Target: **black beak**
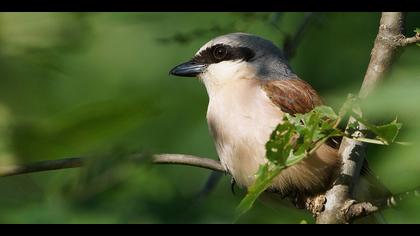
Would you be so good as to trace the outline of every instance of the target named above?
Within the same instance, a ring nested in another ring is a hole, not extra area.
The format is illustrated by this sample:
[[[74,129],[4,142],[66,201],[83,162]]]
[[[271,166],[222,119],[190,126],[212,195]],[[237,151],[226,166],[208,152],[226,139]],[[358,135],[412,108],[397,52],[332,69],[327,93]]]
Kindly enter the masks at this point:
[[[172,69],[169,73],[172,75],[178,76],[189,77],[194,77],[203,72],[207,66],[208,65],[198,63],[196,62],[188,61],[188,62],[178,65]]]

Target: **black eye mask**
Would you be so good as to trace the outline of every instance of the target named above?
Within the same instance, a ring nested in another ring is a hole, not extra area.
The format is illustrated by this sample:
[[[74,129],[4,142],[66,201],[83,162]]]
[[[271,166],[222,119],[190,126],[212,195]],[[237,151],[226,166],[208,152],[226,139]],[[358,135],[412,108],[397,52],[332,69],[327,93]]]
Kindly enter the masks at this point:
[[[232,61],[239,60],[248,61],[253,58],[255,54],[250,48],[244,47],[234,47],[227,45],[221,44],[217,44],[207,48],[194,57],[190,62],[210,65],[208,64],[218,63],[222,61]]]

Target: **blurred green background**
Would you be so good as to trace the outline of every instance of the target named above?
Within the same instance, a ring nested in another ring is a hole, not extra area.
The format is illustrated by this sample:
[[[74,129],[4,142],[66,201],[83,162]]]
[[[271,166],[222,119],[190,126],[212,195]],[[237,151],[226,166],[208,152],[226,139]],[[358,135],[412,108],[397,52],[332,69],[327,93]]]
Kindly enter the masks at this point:
[[[205,119],[208,98],[202,84],[194,79],[170,77],[167,72],[174,66],[192,57],[198,48],[213,37],[226,33],[238,31],[253,33],[269,39],[281,46],[287,35],[294,33],[304,18],[305,13],[0,13],[0,166],[4,165],[75,156],[91,156],[87,167],[0,178],[0,223],[232,223],[235,208],[244,194],[237,189],[235,196],[230,190],[230,178],[226,175],[208,196],[201,198],[197,197],[210,174],[209,170],[180,166],[154,166],[123,161],[127,153],[182,153],[217,158]],[[380,13],[316,13],[304,34],[291,64],[297,74],[312,84],[331,106],[339,107],[349,93],[356,93],[360,87],[377,31]],[[389,121],[396,116],[405,124],[399,140],[412,142],[412,146],[369,147],[369,159],[372,168],[393,192],[400,192],[420,185],[420,126],[420,47],[414,45],[406,48],[391,71],[390,78],[366,105],[369,118],[379,121]],[[284,208],[270,208],[258,202],[253,209],[240,219],[238,223],[313,223],[312,216],[303,210]],[[420,223],[420,200],[405,202],[399,209],[385,211],[386,220],[391,223]],[[407,13],[406,34],[412,36],[415,28],[420,26],[420,13]]]

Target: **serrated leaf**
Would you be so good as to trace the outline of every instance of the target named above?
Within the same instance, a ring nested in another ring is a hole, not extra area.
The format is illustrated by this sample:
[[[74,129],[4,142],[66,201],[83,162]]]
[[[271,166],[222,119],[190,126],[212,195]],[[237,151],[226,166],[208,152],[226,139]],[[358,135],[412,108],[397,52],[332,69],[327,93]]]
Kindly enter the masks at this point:
[[[293,153],[293,150],[291,150],[291,152],[288,157],[285,164],[287,167],[291,166],[297,163],[301,160],[305,158],[307,155],[307,151],[303,149],[300,153],[297,153],[297,155]]]
[[[256,179],[254,184],[249,187],[247,194],[242,200],[236,209],[235,216],[235,221],[242,215],[249,210],[250,210],[254,203],[261,193],[265,191],[271,184],[272,180],[278,175],[285,166],[279,165],[275,165],[269,162],[268,164],[260,166],[258,171],[256,175]]]
[[[388,124],[377,126],[372,131],[381,139],[388,144],[393,143],[398,134],[402,126],[402,124],[397,122],[396,118],[395,120]]]
[[[388,124],[376,126],[370,123],[353,110],[357,97],[350,95],[347,100],[340,110],[340,114],[338,116],[331,107],[325,106],[320,106],[305,114],[294,114],[296,115],[285,114],[282,121],[271,134],[269,140],[266,144],[266,157],[269,161],[260,167],[255,176],[255,181],[253,185],[249,186],[247,194],[237,208],[236,215],[238,217],[250,209],[260,194],[266,190],[271,184],[273,179],[280,174],[282,170],[296,164],[311,154],[322,144],[331,137],[338,136],[345,136],[345,133],[336,127],[343,115],[347,113],[351,114],[356,120],[348,125],[348,130],[357,130],[359,122],[364,124],[369,130],[376,134],[376,139],[363,138],[359,138],[360,141],[378,144],[388,144],[394,141],[402,125],[395,120]]]
[[[331,107],[325,106],[317,106],[313,111],[322,115],[322,117],[326,117],[333,120],[337,119],[338,117],[337,115]]]
[[[397,122],[397,118],[388,124],[380,125],[376,125],[372,124],[365,119],[356,114],[353,114],[353,116],[356,120],[364,125],[368,130],[372,132],[376,135],[376,139],[383,142],[386,145],[388,145],[395,141],[395,139],[397,136],[402,126],[402,124]]]
[[[236,215],[238,217],[250,209],[260,194],[266,190],[271,185],[272,181],[283,169],[293,165],[306,158],[311,151],[315,148],[317,144],[322,143],[330,137],[344,134],[339,130],[335,126],[338,116],[331,107],[324,106],[320,106],[305,114],[294,114],[296,115],[285,114],[282,121],[271,134],[269,140],[266,144],[266,156],[268,163],[261,166],[256,174],[256,178],[254,184],[249,186],[247,194],[237,208]]]
[[[269,160],[273,162],[284,163],[287,156],[291,149],[293,145],[289,142],[292,140],[292,136],[295,134],[295,130],[294,126],[287,122],[278,125],[276,129],[272,133],[269,141],[265,144],[266,150],[266,156]]]

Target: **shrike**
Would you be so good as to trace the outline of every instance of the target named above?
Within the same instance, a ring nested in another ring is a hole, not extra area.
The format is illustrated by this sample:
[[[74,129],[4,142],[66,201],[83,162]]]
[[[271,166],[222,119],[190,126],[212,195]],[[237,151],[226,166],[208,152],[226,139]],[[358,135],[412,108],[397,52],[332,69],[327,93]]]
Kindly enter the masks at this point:
[[[265,145],[269,138],[271,133],[282,120],[284,114],[305,113],[311,111],[314,107],[322,104],[322,100],[315,90],[306,82],[300,79],[293,71],[284,57],[282,51],[271,42],[258,36],[244,33],[232,33],[215,38],[202,46],[191,60],[177,66],[170,71],[171,75],[191,77],[198,77],[205,85],[209,98],[207,114],[207,121],[222,165],[232,176],[238,185],[246,187],[252,184],[259,166],[267,161],[265,154]],[[270,189],[279,193],[283,196],[297,193],[301,195],[310,196],[325,191],[331,184],[333,178],[339,169],[340,161],[336,147],[324,143],[314,154],[295,165],[285,169],[275,179]]]

